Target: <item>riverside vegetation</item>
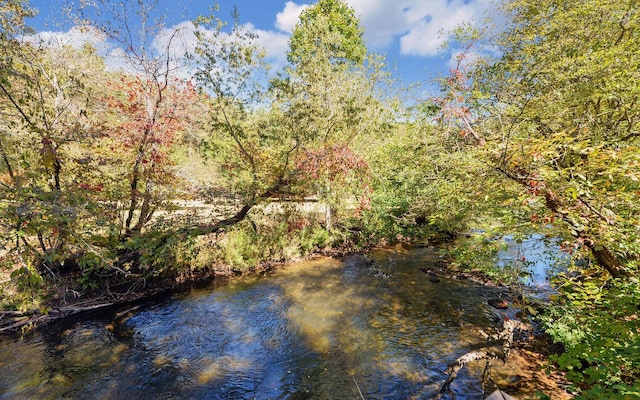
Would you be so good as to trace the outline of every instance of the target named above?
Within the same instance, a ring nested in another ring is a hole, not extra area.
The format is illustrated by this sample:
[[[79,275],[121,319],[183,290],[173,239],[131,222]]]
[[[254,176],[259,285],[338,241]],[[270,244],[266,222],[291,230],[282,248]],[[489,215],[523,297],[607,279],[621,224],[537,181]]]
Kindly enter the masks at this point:
[[[640,396],[640,294],[638,276],[640,249],[640,55],[640,10],[637,0],[588,0],[578,3],[565,0],[507,0],[500,5],[499,27],[488,21],[483,30],[460,26],[455,40],[464,48],[449,76],[441,79],[441,95],[407,105],[386,72],[384,58],[367,50],[356,13],[342,0],[320,0],[302,14],[289,42],[288,63],[279,71],[270,71],[252,33],[239,24],[237,14],[227,24],[215,12],[174,28],[163,25],[157,2],[68,2],[69,17],[79,28],[117,44],[127,65],[121,70],[108,69],[100,52],[88,44],[78,48],[40,42],[25,23],[35,12],[25,0],[0,1],[0,215],[3,320],[91,299],[113,302],[210,273],[221,266],[239,272],[263,262],[279,261],[322,251],[353,250],[398,240],[443,237],[481,227],[483,231],[449,253],[451,266],[480,270],[508,282],[517,277],[528,260],[515,260],[511,268],[496,269],[497,238],[507,235],[520,239],[537,232],[558,240],[572,260],[568,271],[555,277],[557,293],[537,320],[563,351],[551,358],[573,383],[573,391],[581,398],[632,398]],[[125,16],[135,11],[140,27]],[[189,50],[179,46],[184,42],[196,43]]]

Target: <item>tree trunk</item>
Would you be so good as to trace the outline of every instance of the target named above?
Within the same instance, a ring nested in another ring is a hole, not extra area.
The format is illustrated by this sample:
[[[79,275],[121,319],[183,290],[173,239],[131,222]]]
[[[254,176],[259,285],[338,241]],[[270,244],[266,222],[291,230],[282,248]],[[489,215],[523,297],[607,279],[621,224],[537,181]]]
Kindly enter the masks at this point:
[[[325,203],[325,222],[326,232],[330,232],[332,224],[332,216],[331,207],[329,203]]]
[[[514,171],[510,171],[503,168],[497,168],[497,170],[509,178],[517,182],[529,190],[537,190],[545,199],[545,206],[560,219],[571,227],[573,231],[572,234],[590,250],[597,264],[604,269],[614,278],[624,278],[632,276],[623,266],[620,261],[613,252],[585,232],[583,227],[570,216],[562,199],[553,191],[545,186],[543,182],[538,182],[538,187],[533,187],[528,174]]]
[[[624,268],[616,256],[606,247],[597,243],[590,238],[582,237],[583,242],[591,252],[598,265],[606,269],[613,278],[626,278],[632,275],[626,270]]]
[[[254,205],[244,205],[236,214],[231,217],[217,222],[213,224],[202,224],[182,230],[181,232],[192,235],[199,236],[208,234],[215,233],[225,228],[236,224],[242,221],[247,215],[253,206]]]
[[[586,234],[579,224],[574,221],[562,207],[562,201],[553,191],[546,189],[543,193],[547,207],[562,220],[571,226],[577,234],[573,235],[582,242],[591,252],[597,264],[601,267],[608,271],[613,278],[620,278],[629,277],[630,275],[624,268],[613,252],[603,245],[598,243],[595,239]]]

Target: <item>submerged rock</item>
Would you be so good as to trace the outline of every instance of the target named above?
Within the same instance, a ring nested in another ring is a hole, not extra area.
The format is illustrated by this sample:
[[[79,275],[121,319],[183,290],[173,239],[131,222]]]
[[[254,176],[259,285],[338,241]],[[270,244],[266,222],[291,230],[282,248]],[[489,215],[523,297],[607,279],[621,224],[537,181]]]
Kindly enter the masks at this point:
[[[441,280],[433,271],[427,270],[429,269],[422,267],[424,268],[420,268],[420,272],[421,272],[424,274],[428,275],[428,277],[429,281],[433,283],[437,283],[441,281]]]
[[[509,395],[502,391],[498,390],[497,390],[492,393],[492,394],[488,396],[485,400],[516,400],[515,398]]]
[[[491,306],[497,309],[507,309],[508,307],[508,303],[506,300],[499,298],[488,299],[487,303]]]

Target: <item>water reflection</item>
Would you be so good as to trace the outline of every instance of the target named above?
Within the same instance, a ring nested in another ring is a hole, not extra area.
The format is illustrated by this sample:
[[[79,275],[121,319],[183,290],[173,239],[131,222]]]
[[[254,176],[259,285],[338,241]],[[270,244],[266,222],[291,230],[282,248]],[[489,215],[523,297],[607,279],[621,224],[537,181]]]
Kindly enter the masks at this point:
[[[560,248],[561,239],[551,238],[541,234],[533,234],[523,239],[516,239],[509,235],[502,238],[506,248],[498,252],[496,266],[509,269],[516,273],[523,271],[522,282],[532,290],[532,295],[542,298],[546,297],[553,292],[550,283],[550,277],[567,268],[571,261],[571,256]]]
[[[483,340],[477,332],[494,324],[496,312],[485,303],[497,290],[445,279],[438,283],[431,282],[419,269],[434,261],[435,254],[430,249],[397,250],[376,252],[367,257],[355,256],[342,260],[322,259],[296,264],[268,275],[230,283],[223,287],[197,289],[130,312],[121,312],[47,331],[23,341],[0,342],[0,398],[87,398],[106,399],[139,398],[276,399],[358,399],[360,390],[366,399],[430,399],[440,387],[448,364]],[[458,400],[481,398],[478,371],[461,373],[454,386]]]

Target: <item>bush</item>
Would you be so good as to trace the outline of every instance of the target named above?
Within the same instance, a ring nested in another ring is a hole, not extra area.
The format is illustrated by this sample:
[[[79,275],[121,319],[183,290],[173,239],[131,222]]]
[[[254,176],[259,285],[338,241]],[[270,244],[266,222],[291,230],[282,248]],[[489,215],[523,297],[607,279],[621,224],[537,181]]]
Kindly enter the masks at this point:
[[[545,329],[555,341],[562,344],[566,351],[551,358],[567,373],[567,378],[573,382],[580,394],[577,399],[615,399],[638,398],[640,394],[640,288],[639,282],[614,280],[606,282],[596,278],[589,278],[578,281],[563,278],[560,283],[561,297],[555,306],[550,308],[540,319]]]

